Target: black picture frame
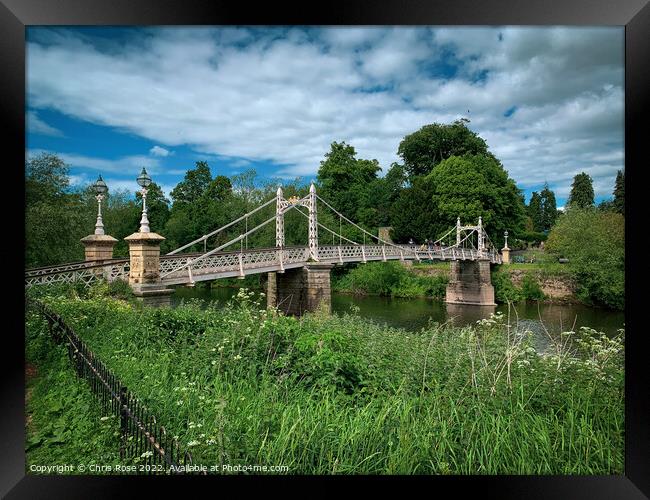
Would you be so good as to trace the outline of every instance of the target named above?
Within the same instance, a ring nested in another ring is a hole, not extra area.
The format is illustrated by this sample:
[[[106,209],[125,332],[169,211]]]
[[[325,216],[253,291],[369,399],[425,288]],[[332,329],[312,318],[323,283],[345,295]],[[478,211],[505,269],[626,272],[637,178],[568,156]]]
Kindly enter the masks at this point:
[[[364,25],[625,25],[625,156],[627,184],[626,235],[626,353],[625,474],[620,476],[436,476],[422,478],[374,478],[383,487],[389,479],[403,482],[402,488],[419,479],[428,494],[438,494],[442,485],[456,497],[474,493],[482,497],[511,498],[583,498],[587,499],[646,498],[650,493],[650,391],[641,315],[645,299],[642,286],[646,282],[641,259],[644,212],[640,201],[643,169],[648,166],[643,125],[650,110],[650,6],[647,0],[528,0],[496,0],[392,1],[344,0],[318,4],[310,11],[307,4],[275,3],[246,4],[241,2],[194,0],[0,0],[0,118],[6,146],[2,155],[5,179],[1,199],[5,225],[10,222],[2,249],[4,275],[8,280],[2,331],[2,447],[0,473],[0,494],[9,498],[78,498],[123,496],[133,491],[134,485],[146,485],[147,495],[182,488],[208,481],[213,494],[222,494],[221,485],[242,486],[240,477],[192,478],[158,478],[154,482],[141,477],[37,476],[25,474],[24,378],[24,316],[18,312],[24,299],[19,290],[22,285],[24,223],[16,209],[16,203],[24,203],[22,167],[25,157],[25,26],[37,25]],[[288,487],[306,494],[314,479],[334,485],[361,479],[367,484],[372,478],[301,478],[255,477],[255,486],[278,486],[277,493],[286,494]]]

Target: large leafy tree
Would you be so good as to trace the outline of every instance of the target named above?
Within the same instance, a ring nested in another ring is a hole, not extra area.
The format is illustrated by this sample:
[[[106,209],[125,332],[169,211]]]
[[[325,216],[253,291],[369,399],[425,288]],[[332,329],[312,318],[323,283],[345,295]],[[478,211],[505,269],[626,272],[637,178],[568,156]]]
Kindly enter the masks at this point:
[[[51,154],[42,154],[25,161],[25,191],[26,199],[25,214],[26,234],[25,267],[35,267],[79,260],[83,259],[83,246],[78,240],[89,233],[88,222],[89,218],[80,195],[69,190],[69,169],[61,159]]]
[[[589,299],[595,303],[622,310],[625,302],[625,253],[624,220],[622,215],[611,211],[602,211],[591,208],[583,209],[571,206],[560,217],[550,233],[546,245],[546,250],[569,259],[569,265],[580,287],[579,292],[585,299]]]
[[[203,161],[199,161],[194,168],[187,171],[184,177],[183,181],[179,182],[176,187],[172,190],[170,194],[173,200],[173,209],[182,208],[195,202],[201,197],[208,188],[212,180],[212,176],[207,162]]]
[[[526,214],[522,194],[514,182],[496,159],[491,155],[468,155],[461,157],[453,156],[440,163],[427,177],[432,181],[434,190],[430,204],[421,206],[418,210],[435,210],[438,214],[438,221],[434,231],[438,236],[454,225],[458,216],[464,224],[476,223],[481,215],[487,232],[494,244],[499,246],[503,244],[503,234],[506,229],[515,237],[524,231]]]
[[[393,228],[392,237],[396,242],[407,242],[412,238],[415,243],[422,243],[427,239],[436,239],[439,228],[439,216],[433,201],[435,190],[434,182],[429,177],[418,177],[413,180],[412,184],[401,191],[391,208],[390,221]]]
[[[594,194],[592,178],[585,172],[581,172],[574,177],[571,190],[567,204],[575,208],[586,208],[594,206]]]
[[[423,127],[419,130],[404,137],[399,146],[398,153],[403,160],[405,170],[410,178],[417,176],[429,174],[439,163],[452,156],[475,155],[479,154],[489,155],[487,144],[484,140],[466,126],[468,120],[461,119],[449,124],[434,123]]]
[[[350,219],[364,223],[376,222],[375,204],[372,189],[381,169],[377,160],[357,159],[354,147],[343,142],[339,143],[333,142],[330,150],[325,156],[320,165],[317,178],[321,197],[327,200],[331,205]]]

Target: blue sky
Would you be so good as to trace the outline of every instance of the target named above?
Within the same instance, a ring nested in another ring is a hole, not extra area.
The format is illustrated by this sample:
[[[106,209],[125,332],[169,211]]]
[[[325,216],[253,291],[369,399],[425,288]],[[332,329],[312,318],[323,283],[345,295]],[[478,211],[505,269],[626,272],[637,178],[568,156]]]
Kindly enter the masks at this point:
[[[27,27],[27,155],[45,151],[58,153],[71,167],[71,181],[78,186],[94,181],[101,172],[111,189],[136,190],[135,177],[144,165],[167,194],[197,160],[207,160],[214,174],[233,175],[254,167],[260,179],[312,180],[332,141],[345,141],[355,147],[360,158],[377,159],[385,172],[397,158],[397,148],[402,137],[431,122],[448,123],[462,117],[470,119],[469,127],[482,136],[527,197],[547,181],[558,197],[558,206],[564,205],[573,176],[584,170],[592,176],[598,201],[611,196],[616,172],[624,167],[624,35],[623,27],[503,27],[144,27]]]

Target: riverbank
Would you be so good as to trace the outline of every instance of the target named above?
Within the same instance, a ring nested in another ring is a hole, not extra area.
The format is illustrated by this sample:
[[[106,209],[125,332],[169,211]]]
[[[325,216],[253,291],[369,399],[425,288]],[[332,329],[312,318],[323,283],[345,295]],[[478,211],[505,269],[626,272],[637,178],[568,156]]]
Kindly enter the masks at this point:
[[[446,286],[449,279],[449,263],[445,262],[404,264],[393,262],[386,263],[370,263],[348,268],[333,277],[332,289],[337,292],[361,295],[379,295],[412,298],[418,297],[444,300]],[[575,282],[567,269],[560,264],[515,264],[495,266],[492,272],[492,281],[495,288],[495,295],[498,303],[515,302],[525,300],[538,300],[548,304],[585,304],[577,295]]]
[[[159,417],[159,423],[191,450],[196,464],[283,464],[291,474],[621,474],[623,469],[623,343],[587,329],[562,338],[578,350],[571,354],[559,344],[555,355],[537,355],[528,336],[515,337],[499,314],[469,327],[432,326],[419,333],[384,327],[351,315],[333,316],[311,314],[299,319],[274,314],[243,289],[228,307],[202,309],[191,303],[172,309],[150,309],[104,297],[73,299],[62,296],[44,298],[127,386],[137,388],[136,396]]]

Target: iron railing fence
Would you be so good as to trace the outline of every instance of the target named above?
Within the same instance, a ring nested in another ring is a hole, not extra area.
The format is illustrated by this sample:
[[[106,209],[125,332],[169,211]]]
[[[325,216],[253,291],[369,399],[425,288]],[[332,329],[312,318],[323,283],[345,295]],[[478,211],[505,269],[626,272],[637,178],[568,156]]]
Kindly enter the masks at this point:
[[[177,440],[169,436],[163,426],[158,426],[156,418],[101,361],[63,320],[60,316],[40,301],[30,300],[28,304],[33,306],[47,319],[49,332],[57,344],[66,344],[69,357],[78,376],[88,382],[92,393],[96,396],[104,412],[112,414],[120,420],[120,459],[140,457],[144,460],[137,462],[132,473],[158,474],[181,474],[192,469],[192,457],[189,451],[183,451],[179,445]]]

